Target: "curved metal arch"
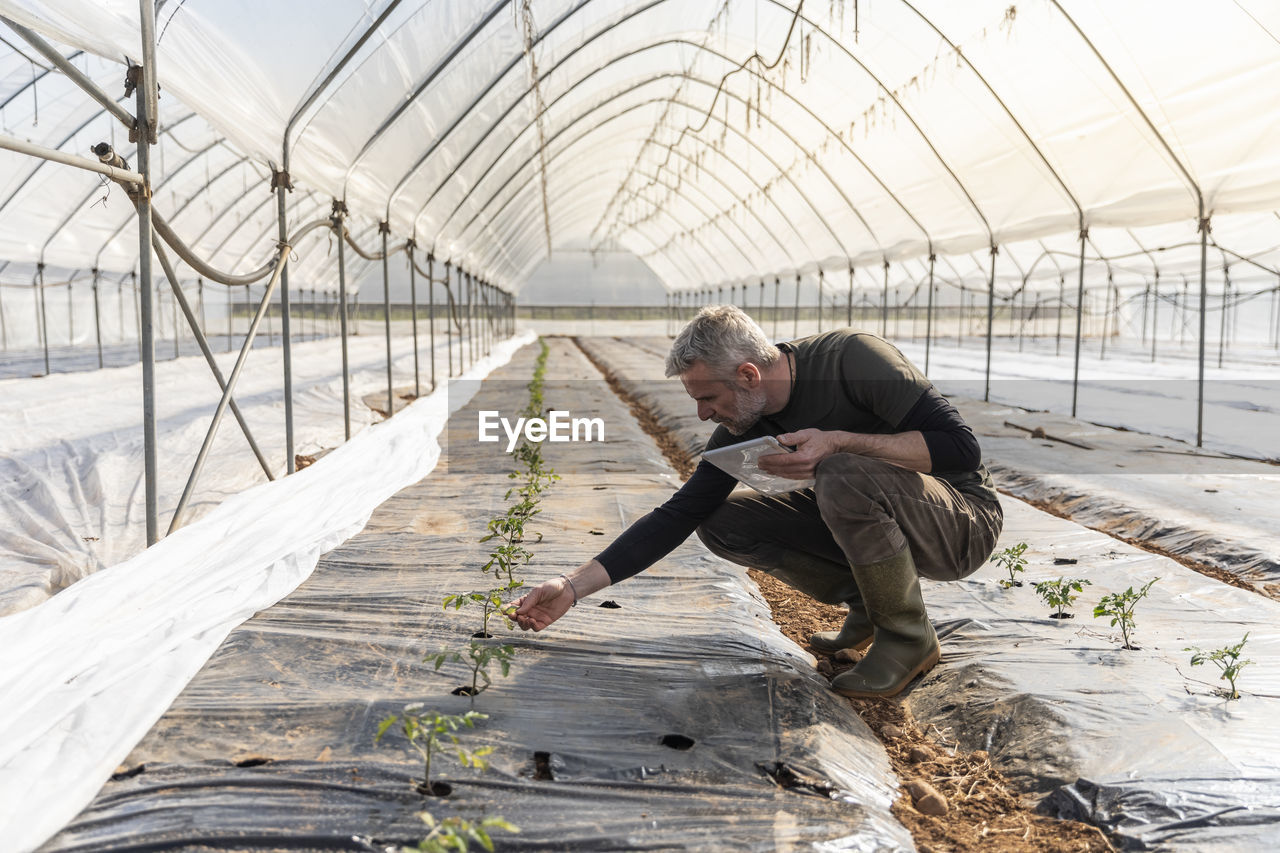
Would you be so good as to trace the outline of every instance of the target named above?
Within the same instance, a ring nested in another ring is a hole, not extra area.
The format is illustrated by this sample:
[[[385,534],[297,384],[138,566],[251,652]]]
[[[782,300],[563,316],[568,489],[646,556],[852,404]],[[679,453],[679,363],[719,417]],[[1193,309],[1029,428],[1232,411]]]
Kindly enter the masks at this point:
[[[42,79],[55,71],[55,66],[36,63],[22,52],[14,48],[15,52],[21,55],[30,62],[39,66],[42,70],[29,81],[14,91],[11,95],[0,102],[0,110],[4,109],[10,103],[36,84]],[[64,58],[69,62],[84,54],[83,50],[76,50],[70,55]]]
[[[540,238],[539,233],[540,224],[536,218],[532,218],[519,226],[521,233],[513,240],[521,245],[536,246]],[[695,270],[699,276],[705,276],[704,263],[700,263],[685,247],[677,247],[678,251],[684,256],[684,263],[689,267]],[[648,243],[656,248],[661,244],[642,230],[637,229],[636,234]],[[700,246],[712,261],[712,268],[718,268],[727,275],[727,271],[714,255]],[[512,264],[513,269],[518,270],[522,267],[516,264]],[[532,247],[527,254],[533,255]]]
[[[695,202],[686,195],[679,194],[706,219],[708,224],[713,224],[719,230],[726,240],[743,258],[749,268],[753,268],[753,262],[739,244],[724,228],[720,223],[718,218],[707,217],[706,212]],[[578,187],[588,181],[580,178],[572,183],[569,188],[561,188],[561,194],[571,194]],[[509,204],[522,194],[517,190],[499,210],[494,212],[494,218]],[[734,225],[741,231],[747,246],[753,246],[750,236],[735,221]],[[590,179],[598,179],[613,170],[597,170],[590,175]],[[714,206],[715,201],[708,196],[702,188],[698,187],[699,192]]]
[[[553,155],[553,159],[564,155],[580,141],[589,135],[603,128],[607,122],[626,114],[630,108],[588,130],[562,148],[557,154]],[[775,236],[772,230],[754,210],[748,211],[788,258],[792,260],[790,252],[786,245]],[[714,177],[725,189],[732,196],[735,192],[718,176],[713,173]],[[750,242],[750,237],[742,226],[735,222],[733,224],[740,230],[745,238]],[[759,184],[755,182],[751,175],[743,170],[743,174],[759,189]],[[699,191],[703,193],[714,206],[715,203],[702,187],[698,187]],[[692,164],[692,160],[682,153],[682,157]],[[741,169],[740,165],[729,159],[729,162]],[[598,177],[606,173],[599,172],[594,175]]]
[[[707,247],[700,238],[690,232],[687,225],[668,210],[663,211],[679,228],[684,229],[706,255],[712,259],[712,267],[718,267],[724,274],[729,275],[729,269],[720,262],[716,254]],[[743,258],[749,268],[752,264],[751,260],[729,236],[725,234],[726,239]],[[572,195],[572,190],[585,183],[585,179],[578,179],[561,193],[565,195]],[[536,220],[532,219],[518,227],[524,231],[536,224]],[[520,197],[522,191],[527,191],[528,185],[512,195],[508,203]],[[592,179],[599,177],[600,173],[591,176]],[[655,244],[661,251],[661,244]],[[688,201],[687,197],[681,196]]]
[[[472,195],[487,178],[510,149],[514,146],[516,139],[513,138],[497,156],[489,166],[464,194],[448,217],[441,223],[437,233],[443,230]],[[663,99],[653,99],[629,107],[610,117],[599,122],[575,138],[565,146],[565,150],[572,147],[601,127],[632,111],[661,101]],[[780,219],[788,225],[808,251],[813,252],[805,237],[778,203],[766,194],[765,199],[778,211]],[[708,148],[743,174],[756,189],[763,194],[763,188],[755,178],[740,164],[714,148]],[[553,136],[553,140],[574,125],[589,115],[610,102],[612,98],[599,103],[570,122]],[[686,161],[693,162],[691,157],[681,154]],[[507,184],[515,176],[508,177]],[[759,214],[751,213],[760,219]],[[522,169],[523,165],[516,170]]]
[[[211,218],[209,222],[196,238],[192,242],[193,246],[200,243],[208,233],[236,208],[251,193],[261,188],[257,185],[250,185],[223,207],[219,213]],[[259,184],[268,177],[257,170],[262,166],[251,158],[246,157],[240,163],[251,171]],[[206,192],[213,185],[211,181],[204,188]],[[223,174],[230,174],[229,170]]]
[[[987,232],[990,241],[994,246],[994,234],[985,215],[963,182],[939,152],[928,135],[911,114],[901,103],[891,89],[841,42],[811,18],[804,15],[802,9],[789,7],[783,0],[767,0],[805,23],[858,66],[875,84],[887,99],[892,102],[916,131],[934,156],[962,192]],[[637,158],[643,155],[643,147]]]
[[[710,261],[710,268],[717,268],[727,275],[729,271],[714,252],[697,237],[690,235],[701,251]],[[532,218],[516,226],[517,230],[526,233],[538,224],[536,218]],[[688,254],[682,246],[681,251],[686,253],[686,260],[701,272],[701,265],[694,258],[692,254]],[[687,226],[668,210],[666,213],[678,227],[687,230]],[[510,197],[507,202],[508,204],[515,199],[520,197],[521,193],[528,190],[528,184]],[[513,262],[511,266],[515,269],[519,269],[521,265]],[[576,181],[572,187],[580,185],[583,181]],[[656,246],[660,244],[645,236]],[[750,260],[746,259],[749,266]]]
[[[843,137],[839,134],[799,98],[787,90],[776,86],[766,77],[753,68],[744,65],[745,70],[794,103],[824,129],[868,174],[873,180],[920,230],[932,254],[932,239],[924,226],[870,166],[852,149]],[[726,62],[733,63],[733,59],[714,49],[683,38],[671,38],[649,43],[641,47],[614,56],[607,63],[595,67],[575,81],[548,106],[548,110],[566,96],[600,72],[620,62],[652,49],[673,45],[686,45],[710,54]],[[533,89],[529,88],[491,122],[482,135],[443,178],[421,206],[415,218],[415,223],[441,190],[476,151],[522,102]],[[610,30],[610,27],[588,38],[563,57],[543,75],[543,80],[551,76],[579,51]],[[866,221],[852,204],[838,184],[834,184],[842,197],[866,228],[879,247],[880,242]],[[494,163],[531,127],[531,123],[526,123],[494,162]],[[651,5],[622,18],[626,21],[643,11],[650,9]],[[674,145],[668,148],[668,159],[679,150]],[[816,165],[818,160],[806,150],[802,149]],[[442,137],[433,143],[432,150],[443,141]],[[459,123],[455,123],[445,133],[451,132]],[[779,126],[770,116],[769,123]],[[659,166],[666,167],[668,161],[663,161]],[[489,173],[487,168],[480,180]]]
[[[189,207],[206,192],[208,187],[216,182],[249,159],[248,155],[243,155],[233,158],[222,170],[208,178],[205,184],[175,211],[171,214],[169,218],[171,225]],[[230,152],[235,153],[234,149],[228,148]]]
[[[746,142],[777,170],[780,176],[789,182],[831,235],[837,246],[846,251],[842,241],[792,177],[759,145],[749,136],[717,116],[716,120]],[[548,144],[579,121],[596,110],[641,87],[671,77],[684,77],[678,74],[660,74],[640,82],[607,97],[591,107],[588,111],[577,116],[548,140]],[[512,180],[532,162],[532,154],[512,174],[459,233],[464,235],[474,220]],[[689,109],[696,109],[683,101],[676,101],[671,97],[661,97],[646,101],[636,107],[653,103],[676,103]],[[802,147],[797,145],[798,149],[804,151]]]
[[[808,206],[815,217],[829,233],[838,247],[848,256],[848,250],[839,236],[819,210],[808,197],[793,176],[781,166],[759,145],[751,137],[717,115],[712,118],[760,153],[796,191]],[[765,115],[766,120],[793,144],[823,175],[849,207],[856,217],[866,225],[865,221],[839,185],[811,153],[795,139],[788,130],[770,116]],[[604,99],[602,105],[648,85],[670,78],[684,79],[710,86],[710,82],[683,72],[664,72],[644,79]],[[657,100],[679,105],[696,112],[696,107],[671,95]],[[566,129],[579,119],[575,119],[547,140],[548,145]],[[519,174],[532,161],[531,156],[512,175]],[[732,97],[745,103],[741,96],[726,91],[726,97]],[[868,232],[879,245],[874,233],[867,224]],[[524,130],[511,143],[523,136]],[[512,146],[508,145],[503,154]]]
[[[471,104],[462,110],[449,127],[438,138],[444,138],[469,115],[475,104],[497,85],[504,77],[525,58],[521,53],[512,59],[473,100]],[[435,149],[438,142],[434,142],[405,174],[388,195],[385,218],[389,218],[391,207],[402,188]],[[539,32],[532,43],[536,47],[548,35],[589,4],[592,0],[580,0]],[[458,47],[458,51],[473,39],[487,23],[487,18],[479,27],[469,34],[467,39]],[[417,98],[432,81],[429,80],[413,94],[413,99]],[[500,3],[495,5],[492,15],[506,3]],[[655,4],[665,0],[655,0]]]
[[[1077,212],[1081,230],[1085,227],[1083,207],[1054,167],[1009,107],[963,51],[925,15],[914,6],[910,0],[899,0],[914,13],[945,42],[973,73],[1012,122],[1050,173]]]

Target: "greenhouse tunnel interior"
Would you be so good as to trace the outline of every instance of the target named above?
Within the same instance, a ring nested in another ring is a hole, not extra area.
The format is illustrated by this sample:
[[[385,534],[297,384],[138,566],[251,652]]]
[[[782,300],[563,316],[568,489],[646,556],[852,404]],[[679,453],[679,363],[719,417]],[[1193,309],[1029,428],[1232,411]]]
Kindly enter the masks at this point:
[[[1280,476],[1280,6],[1260,0],[1185,2],[866,0],[230,0],[0,0],[0,803],[0,831],[20,850],[136,849],[199,843],[388,849],[468,824],[422,824],[417,811],[467,820],[488,798],[522,834],[490,824],[499,848],[575,847],[980,849],[937,834],[883,714],[829,692],[833,660],[799,635],[799,619],[844,618],[712,554],[696,537],[628,585],[590,595],[620,609],[508,637],[519,654],[489,692],[491,771],[453,767],[454,801],[405,795],[414,767],[398,727],[375,747],[376,711],[395,714],[439,687],[420,659],[457,632],[459,561],[492,567],[485,525],[524,456],[472,443],[489,404],[514,414],[545,384],[545,407],[597,412],[610,435],[602,447],[543,447],[561,480],[531,480],[547,545],[529,545],[528,587],[568,571],[681,486],[713,433],[664,361],[675,337],[704,307],[736,305],[775,345],[849,328],[887,340],[965,419],[1007,509],[1000,549],[1023,545],[1028,583],[1003,585],[996,562],[955,583],[923,582],[942,661],[891,705],[930,733],[916,747],[995,774],[1024,801],[999,819],[1037,827],[1026,849],[1065,849],[1078,823],[1086,849],[1273,849],[1280,836],[1280,749],[1266,748],[1280,685]],[[621,722],[585,730],[526,766],[522,730],[555,738],[554,692],[519,673],[521,656],[556,680],[588,675],[570,717],[616,706]],[[1093,609],[1102,595],[1153,580],[1137,647],[1118,649]],[[244,684],[273,683],[257,655],[298,667],[280,689],[306,706],[306,734],[280,740],[264,721],[292,708]],[[1031,589],[1068,573],[1083,579],[1075,622],[1048,622]],[[698,726],[690,751],[650,750],[648,726],[680,727],[679,709],[726,721],[723,737]],[[1230,699],[1190,649],[1238,642],[1242,690]],[[368,791],[325,799],[344,784],[327,755],[366,770]],[[957,820],[977,833],[950,771],[930,767]],[[551,805],[590,812],[567,834],[546,816]],[[190,797],[152,800],[151,778],[192,787]],[[169,808],[191,817],[190,834],[146,815]],[[229,814],[280,793],[240,829]],[[197,737],[202,716],[244,736]],[[722,696],[698,697],[693,671],[707,674]],[[1128,744],[1096,720],[1109,714],[1133,736]],[[334,711],[311,709],[333,681]],[[463,740],[486,744],[483,723]]]

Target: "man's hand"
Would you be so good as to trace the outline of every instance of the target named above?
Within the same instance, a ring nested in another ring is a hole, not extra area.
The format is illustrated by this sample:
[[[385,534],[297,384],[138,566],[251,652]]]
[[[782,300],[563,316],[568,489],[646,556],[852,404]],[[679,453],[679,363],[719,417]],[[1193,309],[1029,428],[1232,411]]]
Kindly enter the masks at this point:
[[[516,603],[515,621],[522,629],[540,631],[552,624],[565,614],[575,601],[575,589],[579,600],[610,585],[610,578],[603,565],[593,559],[568,573],[568,578],[572,580],[572,584],[563,576],[546,581],[531,590]]]
[[[539,631],[549,626],[566,613],[574,603],[574,596],[571,588],[564,578],[559,577],[544,582],[535,587],[518,601],[515,619],[521,629]]]
[[[758,457],[759,467],[767,473],[798,480],[814,478],[817,465],[828,456],[843,451],[841,433],[810,428],[776,436],[779,443],[796,448],[792,453],[772,453]]]

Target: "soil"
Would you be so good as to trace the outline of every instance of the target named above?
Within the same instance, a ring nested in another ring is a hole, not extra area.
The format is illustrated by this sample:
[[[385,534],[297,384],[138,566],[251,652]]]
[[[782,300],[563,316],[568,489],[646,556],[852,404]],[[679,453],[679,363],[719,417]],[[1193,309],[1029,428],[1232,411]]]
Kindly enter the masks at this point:
[[[1033,851],[1115,851],[1100,829],[1080,822],[1059,820],[1035,812],[1035,802],[1022,797],[1010,786],[983,751],[965,752],[939,731],[924,732],[899,699],[847,699],[883,744],[901,783],[892,812],[911,833],[920,853],[963,851],[1006,853]],[[820,603],[761,571],[748,569],[783,633],[818,658],[818,670],[828,677],[853,667],[858,656],[843,652],[830,658],[808,645],[809,636],[818,631],[840,629],[846,612],[843,608]],[[669,462],[683,478],[689,477],[697,464],[669,431],[659,423],[655,415],[624,393],[615,376],[584,352],[615,392],[628,406],[645,431],[653,437]],[[939,811],[942,804],[933,792],[945,798],[945,814],[926,814],[921,809]],[[907,786],[924,795],[914,799]],[[928,783],[932,790],[918,788],[920,782]]]

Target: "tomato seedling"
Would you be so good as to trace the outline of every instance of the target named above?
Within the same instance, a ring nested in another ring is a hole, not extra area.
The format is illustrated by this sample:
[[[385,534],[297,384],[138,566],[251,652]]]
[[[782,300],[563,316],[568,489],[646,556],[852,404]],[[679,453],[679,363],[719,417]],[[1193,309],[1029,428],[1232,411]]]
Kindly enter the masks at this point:
[[[1022,586],[1022,581],[1017,579],[1016,574],[1024,572],[1027,562],[1023,555],[1028,547],[1026,542],[1022,542],[996,553],[990,560],[1008,571],[1009,578],[999,580],[1000,585],[1006,589],[1017,586]]]
[[[1159,580],[1159,576],[1149,581],[1137,592],[1131,587],[1121,593],[1114,593],[1104,596],[1094,608],[1094,618],[1112,616],[1110,626],[1120,626],[1123,639],[1123,648],[1132,650],[1131,635],[1136,628],[1133,612],[1138,602],[1146,597],[1152,585]]]
[[[1240,656],[1249,636],[1247,631],[1239,643],[1211,651],[1206,651],[1197,647],[1186,647],[1183,651],[1194,651],[1191,661],[1193,666],[1211,662],[1221,670],[1220,679],[1228,681],[1230,691],[1222,691],[1228,700],[1239,698],[1236,682],[1241,670],[1246,666],[1255,662],[1251,660],[1240,660]]]
[[[457,733],[460,728],[473,728],[477,720],[487,719],[487,715],[472,710],[462,715],[444,715],[436,711],[426,711],[422,703],[413,703],[406,706],[402,714],[389,716],[380,722],[375,738],[375,743],[379,742],[388,730],[398,722],[411,747],[417,751],[424,761],[424,779],[418,786],[420,792],[428,794],[433,793],[431,771],[433,759],[442,747],[456,747],[457,758],[463,766],[483,770],[488,769],[485,757],[493,751],[493,747],[481,747],[474,750],[468,750],[461,746]]]
[[[420,853],[467,853],[472,841],[491,853],[495,848],[490,832],[496,830],[519,834],[519,828],[500,817],[490,817],[474,822],[458,817],[438,819],[425,811],[417,815],[428,826],[429,834],[414,847],[401,848],[402,853],[413,851]]]
[[[1061,577],[1057,580],[1037,582],[1034,586],[1034,590],[1048,606],[1057,608],[1056,612],[1050,617],[1060,619],[1073,618],[1073,614],[1064,612],[1073,605],[1078,596],[1072,593],[1081,593],[1084,585],[1091,585],[1091,581],[1084,579],[1068,579]]]

